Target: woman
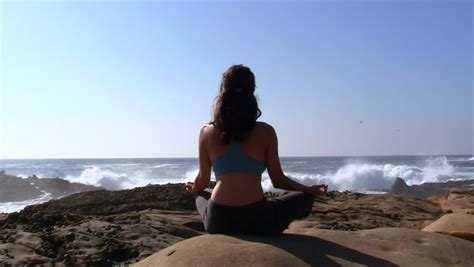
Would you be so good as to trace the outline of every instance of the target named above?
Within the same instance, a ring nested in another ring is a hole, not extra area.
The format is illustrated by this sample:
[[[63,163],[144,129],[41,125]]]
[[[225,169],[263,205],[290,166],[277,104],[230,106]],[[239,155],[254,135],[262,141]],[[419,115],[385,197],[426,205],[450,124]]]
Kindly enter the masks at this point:
[[[213,121],[202,128],[200,132],[199,143],[199,172],[194,183],[187,183],[186,188],[189,192],[197,194],[196,202],[197,208],[203,219],[207,233],[279,234],[283,232],[294,219],[302,218],[308,216],[313,206],[315,195],[322,194],[323,185],[306,186],[289,179],[282,171],[278,155],[277,136],[272,126],[263,122],[256,122],[261,115],[254,92],[255,88],[255,77],[249,68],[242,65],[233,65],[223,75],[219,94],[215,99],[214,116]],[[267,169],[274,187],[286,190],[299,191],[286,194],[276,199],[268,200],[264,197],[261,185],[261,173]],[[205,190],[210,183],[211,165],[214,171],[217,183],[213,191]]]

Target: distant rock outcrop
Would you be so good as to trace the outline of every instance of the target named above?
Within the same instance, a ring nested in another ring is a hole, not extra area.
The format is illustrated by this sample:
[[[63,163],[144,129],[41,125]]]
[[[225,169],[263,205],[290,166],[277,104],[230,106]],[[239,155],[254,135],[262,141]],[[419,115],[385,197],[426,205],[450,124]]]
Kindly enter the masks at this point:
[[[397,177],[394,183],[390,189],[390,193],[392,193],[403,194],[409,190],[409,188],[410,188],[402,178]]]
[[[23,178],[9,175],[2,171],[0,174],[0,202],[12,202],[32,199],[40,197],[46,193],[49,193],[52,198],[56,198],[75,193],[103,189],[98,187],[78,183],[74,183],[58,178],[39,178],[34,175],[24,179]]]
[[[30,184],[30,182],[25,179],[0,173],[0,202],[9,202],[20,201],[37,198],[44,194],[42,191]]]
[[[417,185],[408,186],[402,178],[397,178],[388,193],[397,194],[417,197],[420,198],[426,198],[430,196],[441,195],[448,193],[451,188],[463,188],[465,189],[470,188],[474,188],[474,180],[446,181],[448,182],[433,182],[425,183]]]

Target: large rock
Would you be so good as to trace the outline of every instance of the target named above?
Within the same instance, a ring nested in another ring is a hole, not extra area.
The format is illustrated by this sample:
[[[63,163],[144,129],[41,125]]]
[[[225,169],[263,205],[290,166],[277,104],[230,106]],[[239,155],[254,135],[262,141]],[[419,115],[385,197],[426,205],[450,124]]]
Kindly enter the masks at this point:
[[[474,215],[463,213],[453,213],[451,214],[446,214],[436,221],[432,223],[423,229],[423,231],[434,232],[453,236],[465,239],[470,241],[474,241]]]
[[[25,179],[18,177],[5,174],[5,172],[0,172],[0,202],[10,202],[21,201],[38,198],[48,193],[52,198],[56,198],[80,192],[98,190],[103,188],[77,183],[73,183],[59,178],[39,178],[33,175]]]
[[[0,175],[0,202],[9,202],[20,201],[37,198],[44,194],[42,191],[35,187],[28,181],[24,179],[18,177],[12,176],[7,175],[2,172]]]
[[[410,188],[402,178],[397,177],[394,182],[389,191],[391,193],[400,194],[404,194],[410,190]]]
[[[19,213],[24,217],[39,212],[51,214],[64,213],[95,215],[102,215],[115,214],[134,211],[139,211],[147,209],[155,209],[181,211],[195,211],[195,200],[193,196],[185,190],[185,184],[169,184],[165,185],[152,185],[126,190],[116,191],[100,190],[80,193],[67,196],[57,200],[53,200],[42,204],[27,207]]]
[[[138,267],[147,266],[352,266],[356,265],[375,266],[471,266],[474,261],[474,243],[460,239],[416,230],[393,228],[381,228],[354,232],[310,229],[297,233],[286,233],[280,237],[232,236],[216,235],[205,235],[185,240],[158,252],[134,265]]]

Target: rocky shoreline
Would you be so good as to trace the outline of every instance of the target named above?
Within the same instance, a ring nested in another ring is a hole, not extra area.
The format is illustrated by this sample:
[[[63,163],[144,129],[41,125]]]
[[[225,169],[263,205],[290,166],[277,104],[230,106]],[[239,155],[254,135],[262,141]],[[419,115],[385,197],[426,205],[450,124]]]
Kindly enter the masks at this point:
[[[195,209],[193,196],[184,190],[184,184],[168,184],[166,185],[152,185],[128,190],[116,191],[101,190],[78,193],[38,205],[28,206],[20,212],[0,216],[0,265],[70,265],[111,266],[115,264],[131,264],[188,239],[204,235],[204,230],[200,218]],[[392,194],[369,195],[351,192],[331,192],[325,197],[318,198],[309,217],[291,224],[287,232],[302,234],[310,230],[312,234],[324,235],[321,231],[330,231],[323,233],[357,232],[361,230],[393,228],[402,229],[421,230],[430,225],[444,215],[459,212],[473,216],[474,190],[456,189],[447,194],[426,199]],[[474,243],[453,237],[473,245],[465,245],[468,251],[474,252]],[[276,195],[269,193],[268,198]]]

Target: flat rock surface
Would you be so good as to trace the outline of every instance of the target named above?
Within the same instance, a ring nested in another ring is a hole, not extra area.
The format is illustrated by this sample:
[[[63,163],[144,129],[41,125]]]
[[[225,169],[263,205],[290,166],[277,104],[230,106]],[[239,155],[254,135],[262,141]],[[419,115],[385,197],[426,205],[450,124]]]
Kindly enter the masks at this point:
[[[438,204],[429,202],[425,200],[413,197],[388,194],[364,194],[352,192],[346,192],[338,193],[330,192],[327,197],[318,198],[309,217],[305,219],[307,226],[311,224],[313,228],[343,230],[352,230],[371,229],[381,227],[401,227],[415,229],[420,229],[432,222],[442,215],[442,211]]]
[[[433,232],[445,234],[465,239],[470,241],[474,241],[474,215],[463,213],[451,213],[443,216],[423,229],[423,231]]]
[[[441,196],[437,196],[429,197],[428,200],[440,206],[444,213],[465,213],[474,215],[474,189],[470,189],[452,188],[448,194]]]
[[[295,233],[289,232],[280,237],[231,236],[217,235],[204,235],[186,240],[169,247],[141,261],[133,266],[284,266],[448,266],[471,266],[474,261],[474,243],[457,238],[415,230],[398,228],[380,228],[353,232],[343,231],[310,229]]]

